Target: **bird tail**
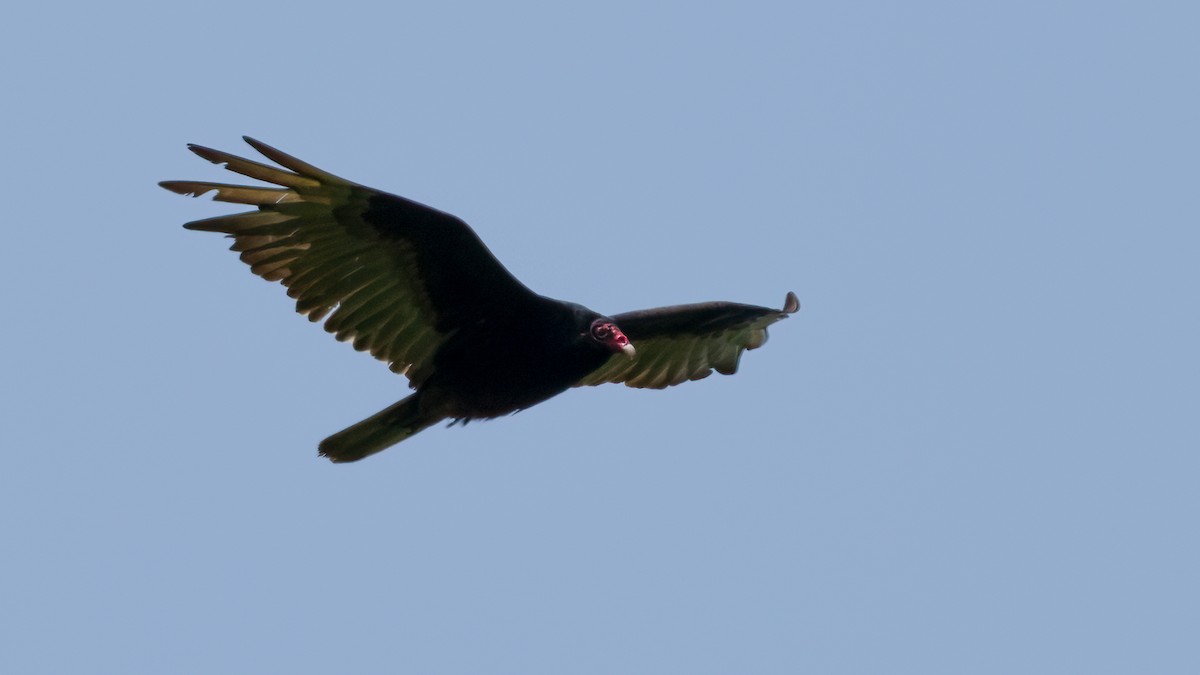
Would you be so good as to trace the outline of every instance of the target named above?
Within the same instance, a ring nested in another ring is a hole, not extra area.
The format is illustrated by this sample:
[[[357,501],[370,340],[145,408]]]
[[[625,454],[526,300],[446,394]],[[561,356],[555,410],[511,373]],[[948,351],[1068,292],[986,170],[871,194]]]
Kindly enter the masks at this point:
[[[319,454],[336,463],[353,462],[383,450],[402,441],[441,420],[442,416],[431,417],[422,413],[420,403],[421,394],[418,392],[394,404],[374,415],[328,437],[319,444]]]

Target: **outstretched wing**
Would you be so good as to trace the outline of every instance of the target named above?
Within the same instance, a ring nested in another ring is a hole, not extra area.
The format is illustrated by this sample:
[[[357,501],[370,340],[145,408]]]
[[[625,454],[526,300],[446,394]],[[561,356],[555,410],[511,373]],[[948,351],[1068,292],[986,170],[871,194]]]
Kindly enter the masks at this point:
[[[768,326],[798,310],[800,304],[795,294],[789,291],[782,310],[735,303],[717,302],[675,306],[620,314],[612,318],[636,348],[636,356],[632,359],[616,354],[602,366],[578,382],[576,386],[623,382],[629,387],[659,389],[706,377],[714,370],[723,374],[734,374],[743,350],[758,348],[766,342]]]
[[[505,313],[537,297],[508,272],[463,221],[444,212],[337,177],[246,136],[245,141],[283,169],[200,146],[188,145],[195,154],[232,171],[279,187],[256,187],[192,181],[165,181],[159,185],[178,194],[197,196],[214,191],[216,200],[256,206],[258,210],[186,223],[188,229],[225,233],[235,241],[231,247],[257,276],[284,284],[299,313],[315,322],[325,318],[325,330],[386,362],[418,386],[433,370],[433,355],[444,339],[458,328]]]

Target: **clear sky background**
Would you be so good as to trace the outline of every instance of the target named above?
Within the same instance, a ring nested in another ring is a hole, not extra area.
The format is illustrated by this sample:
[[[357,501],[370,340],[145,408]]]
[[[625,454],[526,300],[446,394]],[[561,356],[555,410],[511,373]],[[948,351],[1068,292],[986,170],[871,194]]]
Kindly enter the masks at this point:
[[[957,673],[1200,673],[1200,499],[1199,358],[1200,12],[1194,3],[405,3],[216,3],[19,4],[0,24],[0,167],[5,205],[0,279],[5,294],[0,489],[0,671],[7,673]],[[609,312],[716,299],[777,306],[795,289],[804,307],[743,359],[741,372],[659,392],[613,387],[577,390],[505,420],[430,431],[363,463],[337,467],[315,456],[317,441],[406,395],[406,381],[296,316],[281,288],[252,277],[218,236],[183,231],[181,223],[234,210],[159,190],[159,179],[223,180],[231,176],[185,151],[186,141],[249,154],[248,133],[335,173],[445,209],[469,221],[502,261],[534,290]]]

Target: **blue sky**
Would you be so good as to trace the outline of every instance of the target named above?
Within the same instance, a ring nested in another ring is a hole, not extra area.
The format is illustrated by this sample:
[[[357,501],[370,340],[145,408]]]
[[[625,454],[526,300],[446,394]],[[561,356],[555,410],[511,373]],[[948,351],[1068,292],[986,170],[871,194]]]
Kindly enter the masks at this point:
[[[394,6],[214,3],[198,6],[111,4],[77,8],[27,4],[9,11],[0,29],[5,118],[0,134],[7,213],[0,279],[7,292],[0,483],[0,671],[18,673],[565,673],[1197,673],[1200,621],[1198,276],[1198,11],[1188,3],[740,3],[704,8],[691,4],[401,3]],[[250,276],[218,236],[183,231],[181,223],[233,210],[159,190],[159,179],[223,180],[223,172],[185,151],[187,141],[245,153],[248,133],[344,177],[427,202],[467,219],[509,269],[535,290],[607,312],[714,299],[778,306],[795,289],[803,305],[737,373],[654,393],[615,386],[574,391],[508,419],[427,432],[362,464],[335,466],[315,457],[317,441],[406,395],[406,381],[296,316],[281,289]]]

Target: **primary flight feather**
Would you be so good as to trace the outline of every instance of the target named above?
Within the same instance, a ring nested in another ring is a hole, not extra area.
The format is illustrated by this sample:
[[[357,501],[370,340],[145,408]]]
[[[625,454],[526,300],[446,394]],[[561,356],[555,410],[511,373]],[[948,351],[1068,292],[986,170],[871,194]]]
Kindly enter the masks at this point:
[[[223,233],[235,240],[231,247],[258,277],[283,283],[300,313],[315,322],[324,319],[325,330],[390,364],[391,370],[406,375],[416,393],[320,442],[319,453],[336,462],[352,462],[387,448],[440,421],[496,418],[534,405],[575,386],[620,382],[632,387],[663,388],[718,372],[735,373],[741,352],[764,344],[768,326],[799,309],[797,297],[789,291],[782,310],[720,301],[676,306],[604,316],[582,306],[535,294],[509,273],[463,220],[419,203],[347,181],[246,136],[245,141],[278,167],[196,145],[187,146],[196,154],[241,175],[278,186],[260,187],[193,181],[164,181],[159,185],[178,194],[197,196],[212,192],[216,200],[256,206],[258,210],[186,223],[188,229]]]

